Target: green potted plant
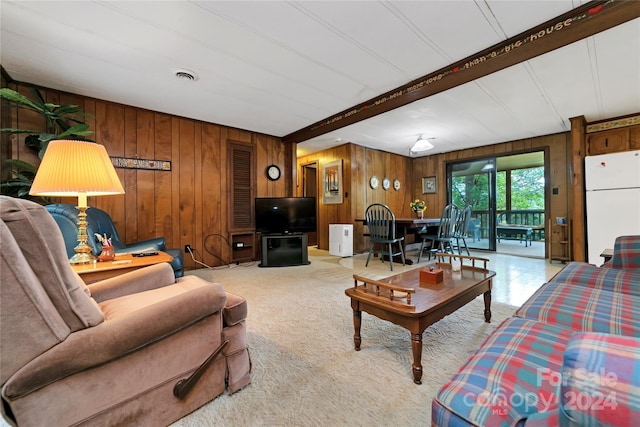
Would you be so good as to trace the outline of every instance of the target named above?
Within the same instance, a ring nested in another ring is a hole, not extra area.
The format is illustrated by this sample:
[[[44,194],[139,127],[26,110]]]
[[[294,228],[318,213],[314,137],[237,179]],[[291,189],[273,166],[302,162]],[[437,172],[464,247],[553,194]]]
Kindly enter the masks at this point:
[[[10,134],[27,134],[24,141],[26,147],[36,153],[41,160],[50,141],[60,139],[73,139],[84,140],[93,133],[82,119],[87,116],[77,105],[60,105],[46,102],[37,88],[30,88],[32,99],[8,88],[0,88],[0,99],[4,107],[23,109],[34,111],[43,117],[44,130],[9,128],[1,128],[0,132]],[[49,202],[45,198],[29,196],[29,191],[37,170],[37,166],[18,159],[6,159],[3,166],[11,169],[11,177],[6,181],[1,183],[0,187],[3,194],[21,198],[28,198],[44,204]]]

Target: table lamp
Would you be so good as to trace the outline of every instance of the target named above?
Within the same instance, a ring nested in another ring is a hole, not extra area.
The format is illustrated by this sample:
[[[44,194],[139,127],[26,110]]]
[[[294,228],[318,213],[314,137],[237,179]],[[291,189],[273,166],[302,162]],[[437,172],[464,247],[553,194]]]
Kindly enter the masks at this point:
[[[95,196],[124,194],[124,190],[106,150],[102,145],[92,142],[69,140],[56,140],[49,143],[35,177],[29,194],[39,196],[62,197],[78,197],[78,245],[74,248],[75,254],[69,261],[73,264],[92,263],[94,259],[91,247],[88,243],[86,213],[88,196]]]

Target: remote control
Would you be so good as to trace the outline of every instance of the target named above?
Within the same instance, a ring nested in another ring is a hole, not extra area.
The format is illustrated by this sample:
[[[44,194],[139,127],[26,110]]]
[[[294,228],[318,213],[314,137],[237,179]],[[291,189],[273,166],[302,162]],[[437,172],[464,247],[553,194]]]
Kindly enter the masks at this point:
[[[158,252],[141,252],[137,253],[133,253],[132,256],[136,257],[140,257],[153,256],[158,255]]]

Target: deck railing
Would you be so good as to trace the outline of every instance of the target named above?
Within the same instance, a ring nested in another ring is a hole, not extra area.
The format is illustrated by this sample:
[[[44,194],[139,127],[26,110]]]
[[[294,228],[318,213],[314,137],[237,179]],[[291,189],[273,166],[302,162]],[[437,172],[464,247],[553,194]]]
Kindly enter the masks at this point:
[[[497,212],[496,225],[501,223],[508,224],[526,225],[534,228],[533,233],[532,240],[537,241],[543,241],[545,238],[545,232],[544,228],[545,222],[545,214],[544,210],[514,210],[506,211],[502,210]],[[474,210],[472,213],[472,224],[469,229],[469,237],[474,237],[472,231],[475,225],[476,233],[475,238],[488,238],[489,212],[485,210]]]

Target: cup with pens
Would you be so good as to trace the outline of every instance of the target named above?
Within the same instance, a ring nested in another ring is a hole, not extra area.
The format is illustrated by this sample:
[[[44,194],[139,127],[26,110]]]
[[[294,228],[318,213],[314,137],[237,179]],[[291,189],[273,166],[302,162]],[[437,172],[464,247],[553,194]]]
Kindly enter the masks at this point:
[[[107,238],[106,234],[101,235],[97,233],[95,233],[96,238],[101,242],[102,246],[102,251],[98,257],[98,261],[111,261],[115,259],[115,250],[111,242],[111,238]]]

